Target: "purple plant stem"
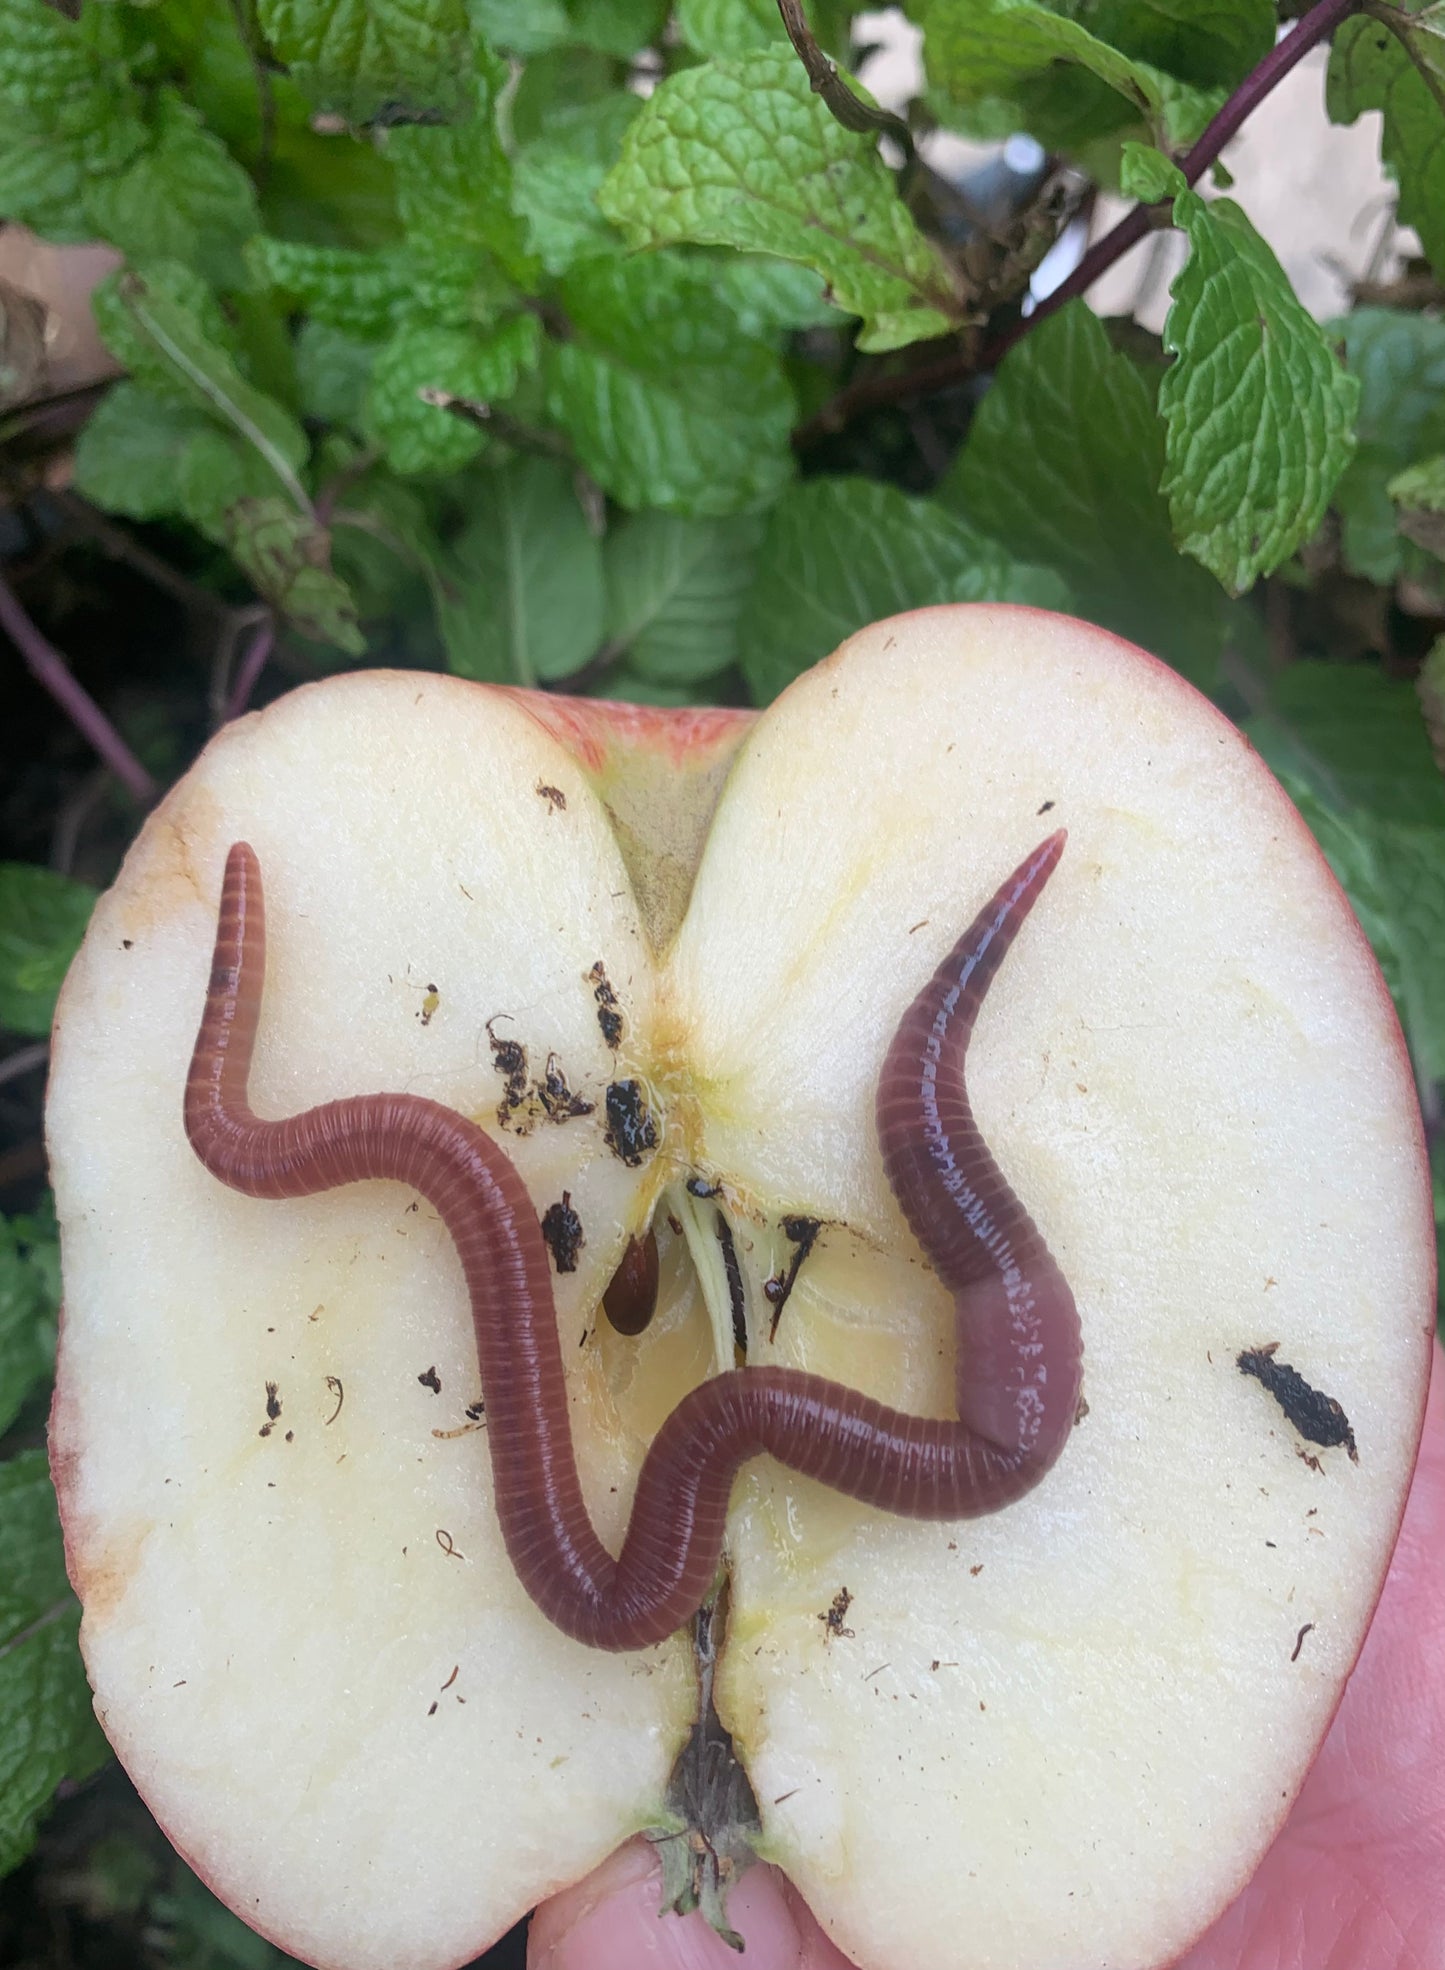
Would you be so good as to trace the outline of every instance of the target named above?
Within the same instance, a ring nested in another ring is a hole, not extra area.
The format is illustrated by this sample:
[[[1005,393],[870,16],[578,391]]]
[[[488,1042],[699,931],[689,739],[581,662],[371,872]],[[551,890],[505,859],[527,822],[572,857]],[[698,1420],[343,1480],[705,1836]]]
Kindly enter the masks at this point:
[[[29,671],[59,706],[136,801],[144,807],[154,803],[161,789],[98,705],[72,673],[62,656],[38,630],[5,580],[0,577],[0,624],[18,649]]]
[[[240,716],[245,712],[274,647],[275,641],[275,620],[269,616],[257,628],[240,661],[226,709],[227,722]]]
[[[793,434],[796,448],[839,429],[856,411],[946,388],[996,366],[1005,354],[1043,320],[1080,295],[1149,233],[1163,207],[1139,204],[1086,252],[1074,271],[1026,316],[977,350],[961,350],[903,373],[868,379],[842,392]],[[1229,97],[1179,164],[1188,184],[1193,185],[1216,160],[1250,114],[1311,49],[1362,8],[1365,0],[1317,0]]]

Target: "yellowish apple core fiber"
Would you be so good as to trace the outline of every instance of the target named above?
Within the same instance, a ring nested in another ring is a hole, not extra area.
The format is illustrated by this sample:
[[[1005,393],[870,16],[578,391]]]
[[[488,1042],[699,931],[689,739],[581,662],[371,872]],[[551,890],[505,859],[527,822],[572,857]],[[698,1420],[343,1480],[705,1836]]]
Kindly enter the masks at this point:
[[[760,718],[721,795],[682,928],[659,953],[605,800],[660,778],[586,767],[512,696],[453,679],[366,673],[299,692],[220,736],[149,823],[97,914],[58,1011],[49,1123],[67,1286],[53,1452],[99,1715],[160,1821],[218,1893],[291,1952],[328,1970],[444,1970],[473,1956],[538,1899],[653,1822],[695,1698],[683,1641],[616,1658],[565,1641],[523,1597],[499,1545],[469,1312],[454,1254],[426,1202],[381,1183],[280,1204],[244,1200],[201,1170],[181,1132],[181,1090],[207,979],[225,851],[248,839],[263,869],[271,939],[252,1101],[268,1117],[380,1088],[430,1094],[480,1121],[515,1157],[539,1213],[565,1200],[585,1230],[574,1271],[557,1274],[558,1324],[587,1499],[615,1550],[646,1444],[678,1396],[718,1362],[693,1253],[705,1209],[668,1209],[689,1171],[717,1180],[742,1269],[752,1363],[798,1364],[936,1415],[952,1404],[952,1311],[898,1215],[876,1153],[872,1108],[881,1056],[907,1002],[1002,878],[1059,825],[1069,846],[989,996],[969,1056],[981,1127],[1074,1286],[1083,1327],[1087,1409],[1053,1473],[1023,1502],[979,1522],[916,1526],[847,1504],[760,1462],[739,1481],[729,1539],[735,1602],[717,1698],[757,1790],[766,1843],[861,1970],[1147,1970],[1176,1954],[1241,1885],[1289,1805],[1359,1648],[1399,1518],[1424,1388],[1432,1243],[1412,1089],[1391,1007],[1366,945],[1297,815],[1239,735],[1174,675],[1102,632],[1030,610],[929,610],[864,631]],[[1236,1355],[1269,1343],[1348,1414],[1360,1459],[1307,1445]],[[629,1234],[653,1221],[663,1250],[660,1317],[638,1341],[610,1333],[598,1305]],[[635,1078],[658,1128],[656,1152],[630,1168],[606,1140],[605,1089]],[[776,1325],[764,1286],[789,1264],[788,1215],[823,1225]],[[550,1061],[593,1112],[553,1123],[535,1096]],[[647,891],[648,797],[626,809],[629,863]],[[524,1103],[504,1116],[506,1041],[526,1050]],[[600,960],[624,1019],[615,1051],[597,1020]]]

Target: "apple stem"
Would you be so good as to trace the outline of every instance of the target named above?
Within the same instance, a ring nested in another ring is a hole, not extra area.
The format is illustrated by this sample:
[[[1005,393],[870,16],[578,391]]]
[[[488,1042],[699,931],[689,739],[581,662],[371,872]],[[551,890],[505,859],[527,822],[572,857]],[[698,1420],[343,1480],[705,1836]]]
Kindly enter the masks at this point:
[[[1154,229],[1168,209],[1166,204],[1139,204],[1088,249],[1073,272],[1025,315],[980,347],[967,346],[903,372],[868,377],[842,390],[793,433],[794,449],[804,449],[839,430],[861,411],[936,393],[996,367],[1006,354],[1041,322],[1082,294]],[[1178,164],[1191,186],[1213,165],[1244,122],[1293,68],[1350,16],[1366,9],[1366,0],[1317,0],[1239,85]]]

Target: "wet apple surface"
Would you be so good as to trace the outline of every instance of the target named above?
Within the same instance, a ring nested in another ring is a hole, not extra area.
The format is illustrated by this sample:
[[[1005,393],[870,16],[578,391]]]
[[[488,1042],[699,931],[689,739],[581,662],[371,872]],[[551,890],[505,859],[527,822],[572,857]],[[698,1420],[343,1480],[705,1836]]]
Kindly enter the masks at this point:
[[[604,1547],[620,1549],[649,1444],[702,1384],[808,1374],[939,1424],[954,1414],[954,1299],[897,1202],[876,1127],[880,1074],[906,1015],[1001,877],[1061,825],[1069,847],[976,1015],[967,1089],[980,1132],[1076,1299],[1085,1352],[1081,1418],[1042,1483],[992,1515],[930,1525],[877,1512],[762,1457],[732,1485],[722,1543],[733,1605],[715,1695],[761,1810],[758,1840],[864,1970],[1153,1966],[1180,1952],[1248,1877],[1304,1776],[1359,1647],[1397,1528],[1424,1397],[1433,1250],[1418,1113],[1391,1006],[1364,940],[1296,813],[1240,736],[1181,680],[1101,631],[1024,609],[932,609],[863,632],[758,718],[584,706],[413,674],[356,676],[300,692],[222,735],[151,820],[97,917],[59,1008],[49,1122],[67,1278],[53,1452],[99,1714],[162,1824],[231,1905],[299,1956],[324,1965],[456,1964],[659,1813],[697,1698],[686,1639],[609,1655],[558,1634],[521,1590],[501,1536],[466,1279],[441,1218],[416,1191],[373,1182],[271,1203],[234,1194],[201,1169],[180,1120],[230,844],[254,844],[273,917],[249,1099],[275,1118],[391,1088],[462,1116],[516,1169],[551,1302],[582,1499]],[[655,1314],[631,1337],[599,1311],[632,1239],[657,1251]],[[1309,1410],[1284,1368],[1318,1399],[1335,1441],[1300,1434]]]

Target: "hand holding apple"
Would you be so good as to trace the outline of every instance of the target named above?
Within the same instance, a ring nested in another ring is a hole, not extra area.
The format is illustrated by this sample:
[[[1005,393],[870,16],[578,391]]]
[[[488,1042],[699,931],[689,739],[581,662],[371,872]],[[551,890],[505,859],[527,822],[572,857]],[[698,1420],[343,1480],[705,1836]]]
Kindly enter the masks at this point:
[[[1249,1875],[1304,1778],[1366,1629],[1407,1489],[1427,1370],[1434,1251],[1418,1115],[1392,1008],[1362,935],[1297,815],[1234,729],[1174,675],[1102,632],[1029,610],[932,609],[864,631],[759,717],[583,706],[411,674],[364,674],[301,692],[220,737],[153,818],[96,918],[59,1010],[49,1119],[68,1292],[53,1442],[88,1664],[105,1726],[171,1837],[233,1906],[295,1953],[338,1970],[454,1964],[663,1815],[667,1776],[697,1704],[685,1639],[611,1656],[569,1641],[539,1615],[509,1564],[494,1500],[468,1290],[441,1219],[394,1183],[262,1202],[216,1184],[185,1142],[181,1100],[231,843],[255,845],[274,926],[249,1099],[265,1118],[393,1089],[455,1111],[503,1148],[545,1233],[566,1399],[583,1497],[605,1548],[618,1551],[647,1447],[692,1390],[736,1374],[817,1376],[924,1419],[953,1415],[952,1300],[899,1209],[873,1122],[881,1065],[907,1010],[1002,874],[1063,825],[1069,849],[977,1016],[967,1090],[982,1135],[1067,1280],[1083,1327],[1085,1411],[1043,1482],[990,1517],[938,1524],[892,1519],[759,1459],[733,1485],[724,1540],[733,1601],[715,1699],[758,1804],[751,1844],[784,1869],[849,1957],[869,1970],[1158,1964],[1190,1945]],[[657,1316],[631,1337],[596,1314],[627,1249],[650,1229],[657,1239]],[[1313,1436],[1309,1406],[1238,1371],[1242,1352],[1278,1361],[1350,1435]]]

